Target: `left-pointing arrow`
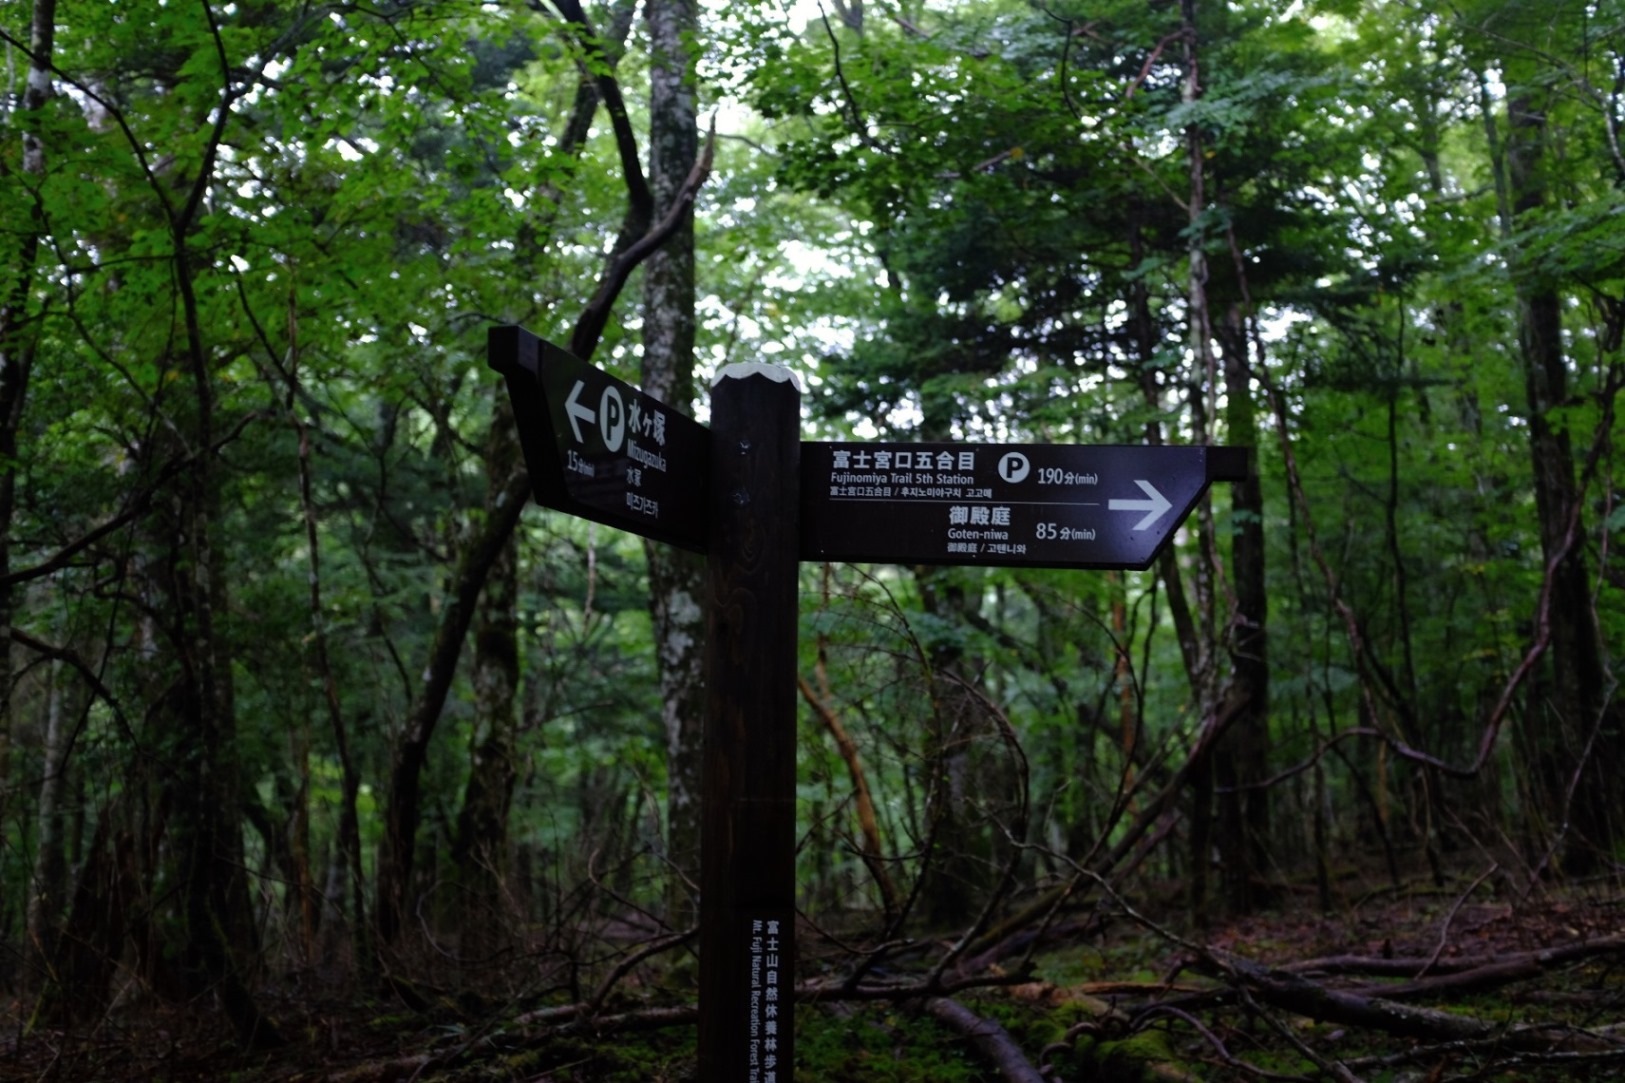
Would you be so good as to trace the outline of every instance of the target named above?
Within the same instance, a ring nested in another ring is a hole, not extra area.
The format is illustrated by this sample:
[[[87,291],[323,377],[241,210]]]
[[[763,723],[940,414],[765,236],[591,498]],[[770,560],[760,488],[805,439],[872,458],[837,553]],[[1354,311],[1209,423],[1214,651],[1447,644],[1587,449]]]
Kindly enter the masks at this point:
[[[1141,511],[1147,513],[1132,529],[1137,531],[1146,529],[1172,507],[1171,503],[1163,494],[1147,481],[1136,478],[1135,482],[1150,499],[1126,499],[1116,498],[1109,500],[1108,509],[1116,511]]]
[[[577,380],[566,398],[564,406],[575,440],[579,443],[584,443],[584,438],[578,423],[578,419],[592,424],[596,422],[596,415],[593,410],[580,404],[577,398],[585,387],[585,381]]]

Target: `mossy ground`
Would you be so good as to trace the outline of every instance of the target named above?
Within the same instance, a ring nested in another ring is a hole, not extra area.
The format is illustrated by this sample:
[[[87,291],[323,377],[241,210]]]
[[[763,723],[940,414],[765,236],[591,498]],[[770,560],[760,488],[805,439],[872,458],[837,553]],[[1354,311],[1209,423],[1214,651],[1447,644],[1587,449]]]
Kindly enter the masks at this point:
[[[264,999],[289,1043],[277,1051],[246,1057],[233,1050],[214,1006],[143,1002],[70,1031],[11,1031],[0,1040],[0,1081],[239,1083],[697,1083],[693,1024],[597,1034],[554,1030],[518,1022],[523,1013],[543,1006],[524,1000],[441,999],[428,1012],[405,1010],[399,1000],[350,996],[318,1001],[286,991]],[[1263,1072],[1305,1079],[1329,1078],[1311,1056],[1354,1064],[1365,1083],[1420,1083],[1427,1080],[1625,1080],[1625,1059],[1579,1066],[1522,1062],[1505,1049],[1434,1050],[1417,1057],[1415,1041],[1272,1010],[1267,1019],[1230,997],[1201,996],[1214,980],[1187,966],[1189,950],[1122,919],[1101,934],[1051,945],[1032,959],[1021,983],[962,990],[956,998],[972,1012],[1001,1024],[1033,1064],[1046,1063],[1058,1079],[1110,1083],[1254,1080]],[[1268,965],[1332,955],[1409,958],[1480,959],[1615,936],[1625,930],[1625,902],[1611,897],[1520,903],[1419,894],[1326,916],[1287,909],[1205,932],[1203,942]],[[998,1077],[966,1039],[910,1002],[850,1001],[802,1004],[797,1011],[794,1083],[996,1083]],[[1510,1026],[1539,1021],[1555,1026],[1593,1029],[1625,1019],[1625,954],[1614,952],[1482,990],[1410,1002]],[[656,998],[681,1003],[689,985],[665,973],[624,991],[613,1010],[636,1013]],[[1365,990],[1388,979],[1325,976],[1315,980]]]

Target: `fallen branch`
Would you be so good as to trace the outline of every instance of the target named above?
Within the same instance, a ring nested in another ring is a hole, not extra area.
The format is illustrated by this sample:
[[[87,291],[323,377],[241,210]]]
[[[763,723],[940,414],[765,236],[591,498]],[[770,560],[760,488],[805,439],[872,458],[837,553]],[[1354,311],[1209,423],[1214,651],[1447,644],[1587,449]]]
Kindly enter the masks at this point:
[[[1070,921],[1030,928],[1023,928],[999,941],[977,955],[964,961],[960,970],[967,974],[982,973],[1013,955],[1058,942],[1075,943],[1103,934],[1106,923],[1106,915],[1098,911]]]
[[[598,1037],[614,1032],[697,1025],[699,1014],[695,1006],[652,1007],[611,1015],[590,1015],[591,1004],[582,1003],[532,1012],[516,1018],[515,1023],[543,1024],[536,1031],[521,1035],[507,1029],[482,1035],[439,1052],[414,1054],[369,1061],[324,1076],[321,1083],[397,1083],[425,1078],[427,1072],[444,1070],[468,1063],[479,1055],[510,1056],[515,1050],[543,1044],[563,1032],[582,1032]]]
[[[1388,985],[1377,984],[1361,987],[1351,991],[1359,994],[1391,1000],[1444,995],[1455,996],[1541,976],[1544,972],[1540,964],[1528,959],[1516,959],[1491,964],[1450,974],[1441,974],[1400,984]]]
[[[1264,1003],[1308,1018],[1376,1030],[1397,1036],[1433,1042],[1494,1042],[1497,1047],[1508,1051],[1547,1052],[1556,1049],[1585,1052],[1610,1052],[1625,1048],[1616,1027],[1586,1030],[1551,1024],[1508,1025],[1499,1021],[1481,1019],[1423,1007],[1395,1003],[1388,996],[1331,989],[1295,975],[1228,954],[1210,953],[1206,960],[1228,978],[1244,987]]]
[[[1512,1069],[1525,1067],[1564,1068],[1573,1079],[1602,1078],[1593,1071],[1608,1065],[1625,1064],[1625,1048],[1598,1052],[1571,1052],[1521,1053],[1497,1057],[1494,1063],[1497,1071],[1510,1073]],[[1452,1043],[1417,1047],[1386,1055],[1356,1059],[1346,1062],[1350,1068],[1391,1068],[1409,1063],[1422,1064],[1457,1055],[1495,1052],[1494,1042]]]
[[[934,1018],[966,1038],[981,1057],[1009,1083],[1048,1083],[1032,1064],[1005,1028],[996,1022],[979,1016],[956,1001],[944,996],[924,1001],[924,1010]]]
[[[1388,958],[1342,955],[1293,962],[1279,967],[1281,971],[1300,975],[1355,974],[1378,976],[1409,977],[1429,968],[1436,974],[1459,974],[1504,967],[1515,964],[1540,968],[1554,967],[1597,956],[1625,952],[1625,935],[1616,935],[1514,954],[1465,956],[1434,961],[1413,957]]]
[[[322,1083],[382,1083],[413,1078],[429,1066],[433,1059],[430,1054],[424,1053],[373,1061],[330,1073],[322,1078]]]

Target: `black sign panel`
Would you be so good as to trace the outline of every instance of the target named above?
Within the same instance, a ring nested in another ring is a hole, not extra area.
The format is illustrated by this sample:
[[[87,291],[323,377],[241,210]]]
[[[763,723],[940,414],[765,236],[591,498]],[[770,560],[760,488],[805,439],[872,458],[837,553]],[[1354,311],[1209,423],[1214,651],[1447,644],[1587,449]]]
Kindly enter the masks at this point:
[[[802,559],[901,563],[1139,569],[1150,565],[1212,480],[1245,478],[1246,452],[1228,447],[838,443],[808,443],[802,444]]]
[[[706,549],[710,435],[704,425],[518,326],[492,327],[488,341],[490,366],[505,375],[537,503],[703,553]]]

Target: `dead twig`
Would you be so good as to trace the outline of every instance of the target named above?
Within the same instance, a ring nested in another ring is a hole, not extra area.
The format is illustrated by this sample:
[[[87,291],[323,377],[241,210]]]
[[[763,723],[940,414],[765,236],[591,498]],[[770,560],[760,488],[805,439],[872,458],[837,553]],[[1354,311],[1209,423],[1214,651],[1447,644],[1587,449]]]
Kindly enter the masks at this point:
[[[1500,867],[1498,862],[1494,862],[1457,898],[1442,922],[1438,943],[1427,962],[1414,977],[1421,979],[1435,966],[1448,943],[1450,929],[1458,912],[1466,901],[1488,877],[1494,874]]]

